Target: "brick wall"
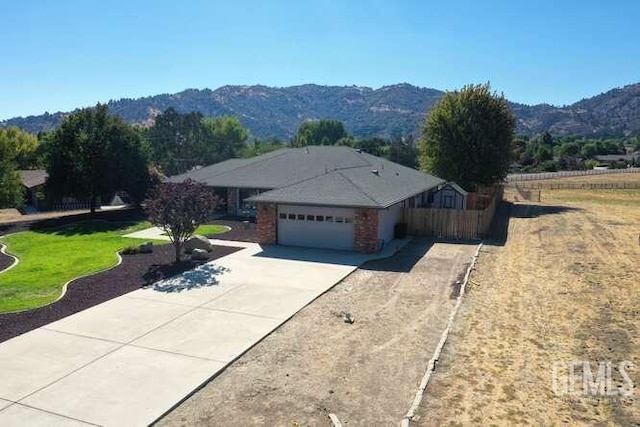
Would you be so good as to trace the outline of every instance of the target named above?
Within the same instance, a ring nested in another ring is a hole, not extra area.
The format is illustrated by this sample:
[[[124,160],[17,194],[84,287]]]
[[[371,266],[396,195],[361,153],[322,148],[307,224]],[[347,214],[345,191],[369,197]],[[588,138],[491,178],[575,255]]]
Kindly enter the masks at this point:
[[[257,209],[256,232],[260,244],[276,244],[277,240],[277,208],[276,204],[270,203],[257,203]]]
[[[237,197],[238,199],[238,189],[236,188],[228,188],[227,191],[227,213],[230,215],[237,215],[238,202]]]
[[[355,210],[354,227],[354,232],[355,250],[359,252],[368,253],[372,253],[376,252],[378,243],[378,209],[370,209],[362,208]]]

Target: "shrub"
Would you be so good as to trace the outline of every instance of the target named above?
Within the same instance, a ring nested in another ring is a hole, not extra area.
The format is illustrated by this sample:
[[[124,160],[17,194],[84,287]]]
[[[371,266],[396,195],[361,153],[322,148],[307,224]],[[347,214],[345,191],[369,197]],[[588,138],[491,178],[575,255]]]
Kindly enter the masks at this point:
[[[138,246],[132,245],[131,246],[125,247],[121,252],[121,254],[126,255],[130,255],[139,253],[139,250]]]

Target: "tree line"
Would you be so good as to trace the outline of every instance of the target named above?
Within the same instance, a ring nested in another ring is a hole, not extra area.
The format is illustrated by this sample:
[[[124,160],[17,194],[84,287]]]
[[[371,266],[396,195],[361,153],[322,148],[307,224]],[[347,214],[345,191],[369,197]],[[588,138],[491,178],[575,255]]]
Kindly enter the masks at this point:
[[[563,170],[578,170],[591,169],[599,164],[595,157],[601,155],[625,155],[629,149],[632,153],[640,151],[640,136],[612,138],[588,138],[580,136],[571,136],[553,137],[548,131],[534,137],[518,136],[514,139],[513,150],[513,159],[522,172],[553,172]],[[640,166],[640,160],[636,159],[631,161],[631,166]],[[619,164],[612,166],[626,167],[626,164]]]
[[[593,167],[596,163],[593,157],[603,154],[624,154],[629,145],[640,151],[640,137],[612,139],[591,139],[580,137],[554,137],[547,132],[532,138],[514,135],[515,119],[504,96],[491,92],[489,84],[466,86],[460,90],[447,93],[426,116],[417,138],[410,134],[384,138],[379,137],[357,138],[349,134],[342,122],[335,120],[305,121],[289,141],[252,137],[236,117],[205,117],[199,112],[180,113],[171,107],[155,117],[154,125],[147,127],[127,124],[120,117],[109,114],[106,105],[83,109],[65,117],[59,127],[49,132],[33,135],[14,128],[0,129],[0,208],[18,207],[24,202],[19,169],[46,169],[49,175],[45,193],[51,199],[70,197],[90,202],[93,211],[99,200],[109,197],[117,191],[125,191],[136,201],[143,200],[148,191],[165,176],[177,175],[198,167],[237,157],[251,157],[282,148],[312,145],[339,145],[352,147],[412,168],[418,168],[459,184],[471,192],[479,185],[489,185],[504,178],[515,161],[524,172],[579,169]]]
[[[96,209],[99,201],[111,197],[116,191],[125,191],[136,201],[142,201],[150,189],[164,177],[185,172],[194,167],[214,163],[244,154],[248,133],[234,117],[205,118],[199,113],[181,114],[170,108],[156,117],[155,124],[149,128],[127,124],[118,116],[109,114],[106,105],[99,104],[95,107],[82,109],[64,118],[60,126],[49,132],[32,135],[14,127],[0,130],[0,208],[19,207],[25,202],[19,171],[31,169],[46,169],[48,176],[44,193],[50,201],[70,197],[89,202],[92,212]]]

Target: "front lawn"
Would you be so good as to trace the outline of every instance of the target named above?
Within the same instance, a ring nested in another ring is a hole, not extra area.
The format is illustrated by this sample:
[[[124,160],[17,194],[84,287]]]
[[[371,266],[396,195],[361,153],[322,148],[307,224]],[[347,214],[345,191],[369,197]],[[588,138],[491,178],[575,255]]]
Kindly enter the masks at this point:
[[[147,228],[149,224],[145,222],[133,223],[116,223],[101,221],[86,221],[58,228],[22,232],[3,237],[0,241],[8,247],[7,252],[17,257],[21,262],[6,273],[0,273],[0,313],[29,309],[45,305],[55,300],[60,296],[63,284],[72,279],[108,268],[117,263],[116,252],[127,246],[139,244],[141,241],[121,236],[129,233]],[[168,243],[163,241],[156,244]]]
[[[229,231],[229,227],[224,226],[220,225],[210,224],[203,224],[196,229],[195,234],[197,234],[209,237],[214,235],[223,233]]]
[[[203,224],[198,227],[193,234],[196,234],[209,237],[229,231],[229,227],[213,224]],[[151,223],[147,223],[150,228],[152,225]],[[163,233],[163,235],[167,235],[167,233]]]

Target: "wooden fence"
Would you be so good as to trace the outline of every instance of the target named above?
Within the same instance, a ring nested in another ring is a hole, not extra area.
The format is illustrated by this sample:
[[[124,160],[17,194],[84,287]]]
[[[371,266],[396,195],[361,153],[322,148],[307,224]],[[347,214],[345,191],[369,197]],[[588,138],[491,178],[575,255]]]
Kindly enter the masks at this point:
[[[500,190],[496,192],[490,204],[483,210],[462,210],[417,208],[403,208],[403,222],[407,224],[407,231],[409,235],[428,236],[456,239],[477,239],[485,237],[489,234],[491,223],[497,206],[502,199],[503,190],[500,186]]]

